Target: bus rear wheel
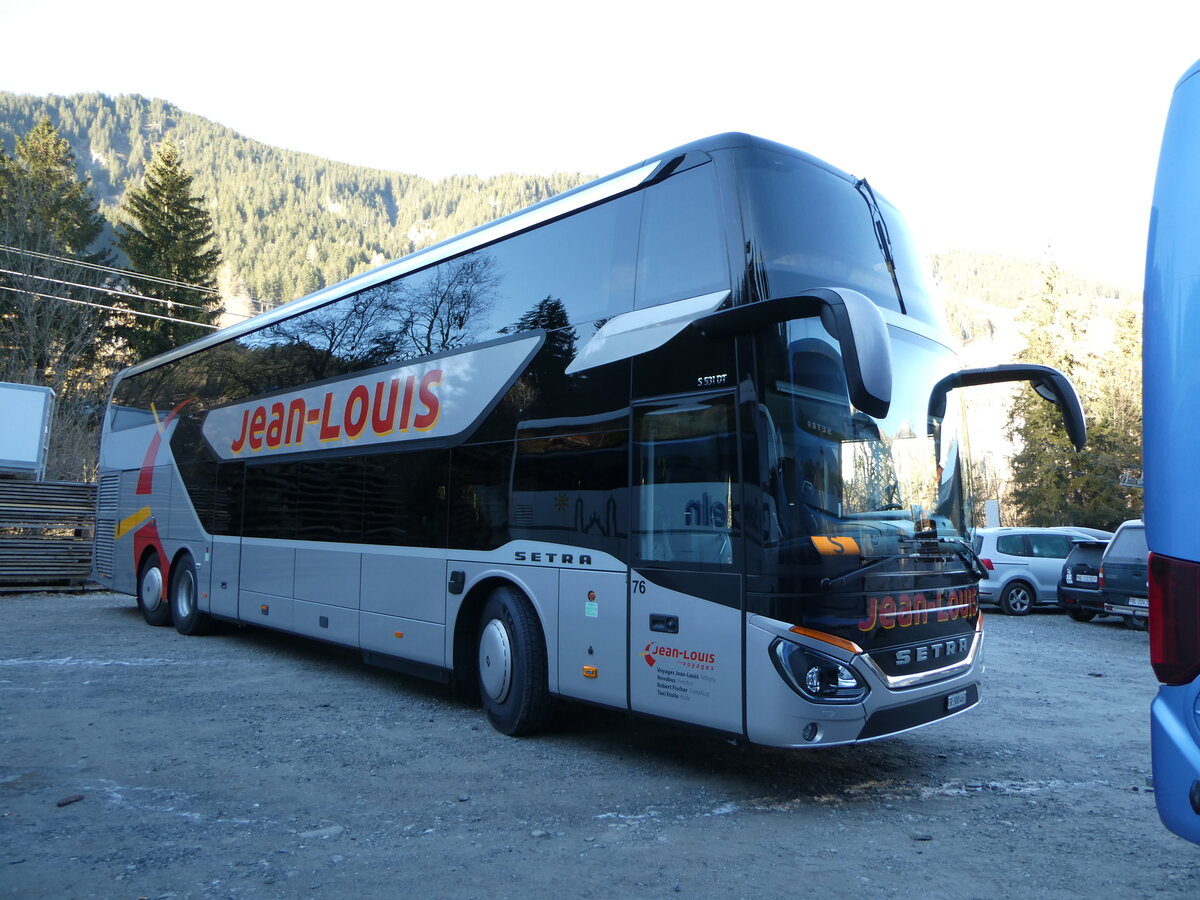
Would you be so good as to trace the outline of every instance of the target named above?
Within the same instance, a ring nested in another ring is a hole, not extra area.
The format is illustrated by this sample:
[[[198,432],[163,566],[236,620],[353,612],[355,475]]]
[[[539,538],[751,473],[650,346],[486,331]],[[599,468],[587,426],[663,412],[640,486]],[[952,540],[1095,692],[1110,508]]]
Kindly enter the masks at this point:
[[[161,562],[157,552],[151,549],[139,569],[137,603],[147,624],[154,626],[164,626],[171,623],[171,610],[164,596],[164,581]]]
[[[477,640],[479,694],[489,721],[499,732],[513,736],[531,734],[541,730],[548,724],[552,708],[547,679],[547,656],[543,637],[536,613],[527,598],[512,587],[498,587],[492,591],[482,609]]]
[[[171,612],[175,627],[180,634],[192,636],[207,634],[211,631],[212,621],[210,617],[199,609],[198,579],[195,565],[191,555],[184,553],[171,568],[170,603]]]

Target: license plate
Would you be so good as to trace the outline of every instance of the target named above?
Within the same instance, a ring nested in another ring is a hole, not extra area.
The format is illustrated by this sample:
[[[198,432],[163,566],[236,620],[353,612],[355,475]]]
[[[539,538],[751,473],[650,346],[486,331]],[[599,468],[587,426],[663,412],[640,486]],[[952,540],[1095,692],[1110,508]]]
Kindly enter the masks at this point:
[[[1149,604],[1148,599],[1142,598],[1134,598],[1130,597],[1127,604],[1131,607],[1142,608],[1148,608]]]
[[[957,709],[965,706],[967,702],[967,691],[963,690],[958,692],[948,695],[946,699],[946,708],[948,711]]]
[[[1089,583],[1087,584],[1097,583],[1098,579],[1097,575],[1085,575],[1081,574],[1075,576],[1077,582],[1082,583]]]

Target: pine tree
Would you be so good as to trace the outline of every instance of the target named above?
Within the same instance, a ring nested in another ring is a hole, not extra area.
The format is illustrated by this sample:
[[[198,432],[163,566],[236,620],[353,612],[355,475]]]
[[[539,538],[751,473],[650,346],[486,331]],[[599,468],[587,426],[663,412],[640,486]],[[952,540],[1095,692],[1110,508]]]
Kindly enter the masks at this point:
[[[1089,367],[1078,355],[1085,340],[1079,324],[1082,312],[1063,295],[1058,268],[1052,263],[1047,267],[1041,295],[1026,302],[1020,319],[1026,326],[1027,346],[1019,356],[1021,361],[1054,366],[1071,378],[1080,391],[1088,421],[1088,443],[1083,452],[1075,452],[1066,436],[1059,410],[1027,387],[1022,389],[1010,411],[1009,428],[1020,448],[1012,459],[1012,498],[1019,511],[1019,521],[1032,526],[1077,525],[1113,529],[1123,520],[1137,516],[1141,497],[1119,483],[1122,471],[1140,465],[1140,398],[1136,398],[1137,386],[1136,331],[1132,317],[1124,317],[1123,329],[1128,331],[1105,367],[1111,374],[1092,385],[1086,381]]]
[[[0,380],[52,387],[57,397],[57,417],[52,431],[48,473],[50,478],[79,480],[95,471],[96,410],[102,408],[107,378],[118,361],[111,354],[111,316],[100,307],[112,302],[98,287],[106,277],[93,264],[109,262],[108,251],[96,248],[105,226],[87,184],[79,179],[69,143],[60,136],[48,118],[43,118],[23,137],[17,137],[13,157],[0,152],[0,356]]]
[[[561,299],[547,295],[523,314],[517,322],[500,329],[501,333],[522,333],[541,328],[547,332],[545,344],[519,381],[514,396],[527,411],[536,404],[548,404],[552,409],[568,402],[571,387],[564,370],[576,354],[577,335],[575,329],[571,327],[567,308]]]
[[[1010,408],[1009,429],[1019,447],[1012,460],[1012,497],[1025,524],[1035,526],[1077,524],[1069,496],[1073,479],[1071,448],[1063,431],[1057,411],[1029,387],[1023,387]],[[1073,318],[1067,314],[1059,288],[1059,269],[1052,261],[1043,272],[1043,286],[1039,295],[1024,302],[1019,320],[1025,325],[1026,347],[1018,357],[1020,361],[1052,366],[1070,376],[1075,366],[1071,350],[1079,341]]]
[[[132,304],[138,310],[198,324],[192,324],[137,316],[126,326],[125,337],[134,356],[142,360],[209,333],[222,311],[216,289],[216,275],[221,262],[212,220],[200,197],[191,195],[193,176],[183,169],[177,145],[169,139],[157,145],[141,187],[129,191],[120,209],[126,219],[118,228],[118,244],[136,272],[192,287],[146,282],[134,285],[132,290],[168,303],[145,302]]]
[[[69,259],[88,263],[105,262],[105,252],[89,252],[105,226],[86,184],[78,180],[73,154],[47,118],[42,120],[23,138],[18,138],[12,158],[0,152],[0,247],[0,287],[0,346],[3,350],[0,374],[8,380],[58,387],[95,353],[95,339],[105,317],[94,307],[83,306],[83,302],[107,303],[103,296],[73,285],[96,285],[100,280],[93,270],[71,264]]]

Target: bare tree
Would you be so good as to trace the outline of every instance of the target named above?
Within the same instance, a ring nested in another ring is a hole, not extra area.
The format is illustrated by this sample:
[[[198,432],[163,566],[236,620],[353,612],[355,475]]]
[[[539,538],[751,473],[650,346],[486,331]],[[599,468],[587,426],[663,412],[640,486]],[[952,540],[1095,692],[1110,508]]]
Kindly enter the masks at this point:
[[[472,341],[485,323],[495,301],[495,292],[500,280],[493,258],[483,253],[476,253],[438,265],[425,275],[400,282],[395,289],[400,293],[400,304],[406,313],[402,332],[412,356],[422,356],[461,347]]]

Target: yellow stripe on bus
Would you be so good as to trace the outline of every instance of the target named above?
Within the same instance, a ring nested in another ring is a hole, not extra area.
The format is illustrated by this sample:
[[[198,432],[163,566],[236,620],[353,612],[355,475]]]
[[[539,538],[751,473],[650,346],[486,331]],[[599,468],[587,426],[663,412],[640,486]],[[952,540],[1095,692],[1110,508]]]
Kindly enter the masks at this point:
[[[119,539],[126,534],[140,526],[143,523],[152,516],[150,507],[145,507],[116,524],[114,531],[114,538]]]

